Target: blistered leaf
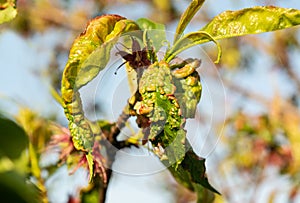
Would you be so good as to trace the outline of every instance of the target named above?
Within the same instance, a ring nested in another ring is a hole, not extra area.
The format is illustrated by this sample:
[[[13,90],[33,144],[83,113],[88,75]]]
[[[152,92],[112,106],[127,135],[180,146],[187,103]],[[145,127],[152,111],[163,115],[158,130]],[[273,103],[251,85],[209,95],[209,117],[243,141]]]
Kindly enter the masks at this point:
[[[16,17],[17,13],[17,11],[15,7],[15,2],[13,1],[9,1],[1,5],[1,2],[0,4],[1,8],[0,9],[0,24],[11,21],[12,20]]]
[[[78,37],[75,41],[70,51],[69,60],[64,72],[64,79],[67,79],[70,84],[74,88],[78,89],[85,85],[95,77],[106,65],[110,57],[110,52],[113,46],[117,39],[117,37],[126,32],[138,29],[138,27],[133,21],[127,20],[119,16],[113,15],[103,16],[95,19],[90,22],[85,32]]]
[[[205,0],[193,0],[185,11],[181,16],[180,20],[176,29],[176,33],[173,44],[175,44],[180,37],[180,36],[184,31],[186,27],[194,16],[196,14],[203,4]]]
[[[219,44],[212,35],[211,35],[205,31],[199,31],[195,32],[192,32],[188,34],[187,34],[178,40],[171,49],[167,52],[165,56],[165,60],[168,62],[170,61],[180,53],[185,50],[193,46],[201,44],[205,42],[211,41],[215,43],[217,45],[218,51],[218,57],[215,63],[218,63],[220,59],[221,55],[221,48]]]
[[[106,37],[107,41],[104,43],[98,48],[91,53],[86,59],[79,70],[78,76],[76,79],[76,87],[81,87],[83,86],[96,77],[101,70],[104,69],[110,58],[111,53],[110,52],[116,42],[117,42],[118,36],[129,31],[138,29],[137,25],[132,21],[128,20],[121,20],[115,24],[114,30]]]
[[[300,24],[300,10],[284,8],[277,7],[271,6],[257,6],[257,7],[242,9],[244,10],[232,11],[226,11],[222,13],[217,16],[210,22],[204,27],[200,30],[207,32],[211,35],[216,39],[220,39],[233,37],[245,35],[250,34],[255,34],[265,32],[273,31],[287,28],[298,25]]]
[[[113,30],[115,23],[125,18],[117,15],[110,15],[108,16],[103,16],[93,19],[88,25],[86,29],[74,42],[70,51],[68,62],[64,70],[62,81],[62,96],[65,101],[72,102],[72,93],[75,88],[75,82],[77,79],[78,73],[81,67],[84,62],[98,47],[104,43],[106,36]]]
[[[63,106],[65,110],[65,114],[69,121],[69,128],[71,133],[73,144],[76,150],[87,152],[86,160],[90,171],[90,179],[94,174],[95,165],[94,160],[98,163],[97,167],[102,170],[96,169],[102,177],[104,182],[106,182],[106,175],[103,169],[101,160],[97,160],[97,156],[92,156],[95,136],[100,136],[101,132],[98,125],[96,128],[85,116],[82,108],[82,104],[80,94],[78,90],[95,78],[100,71],[105,67],[110,58],[110,51],[120,35],[124,33],[139,29],[138,25],[131,21],[117,15],[105,15],[93,19],[88,25],[86,29],[74,42],[70,52],[69,59],[63,74],[61,93],[62,91]],[[97,148],[96,150],[101,150]]]

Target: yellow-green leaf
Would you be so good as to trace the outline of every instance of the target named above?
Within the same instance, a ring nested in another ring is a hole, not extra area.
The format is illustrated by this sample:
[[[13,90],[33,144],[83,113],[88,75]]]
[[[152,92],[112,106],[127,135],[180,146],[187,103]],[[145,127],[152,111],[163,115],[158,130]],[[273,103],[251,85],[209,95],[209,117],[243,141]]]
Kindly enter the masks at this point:
[[[101,70],[104,69],[110,58],[112,48],[117,41],[119,36],[128,32],[139,29],[138,25],[132,21],[127,20],[123,17],[116,15],[105,15],[93,19],[87,26],[85,31],[75,40],[69,54],[69,59],[63,73],[61,90],[62,96],[62,102],[66,116],[69,121],[69,128],[71,133],[73,144],[76,150],[85,152],[90,172],[90,180],[94,173],[94,158],[92,155],[95,138],[100,132],[99,126],[95,127],[84,114],[79,89],[94,79]],[[106,180],[103,176],[104,183]]]
[[[181,34],[182,34],[186,27],[194,16],[196,14],[203,4],[205,0],[193,0],[188,7],[181,16],[180,20],[179,21],[178,25],[176,29],[176,33],[173,44],[174,43],[175,44],[179,38]]]
[[[216,39],[220,39],[233,37],[245,35],[250,34],[254,34],[272,31],[283,29],[298,25],[300,24],[300,10],[284,8],[277,7],[271,6],[257,6],[259,7],[247,8],[242,10],[234,11],[226,11],[222,13],[217,16],[210,22],[204,27],[200,30],[207,32],[211,35]]]
[[[205,42],[212,41],[217,45],[218,49],[218,57],[216,61],[216,63],[218,62],[221,56],[221,49],[219,44],[215,39],[214,37],[213,37],[208,33],[204,31],[199,31],[195,32],[192,32],[188,34],[187,34],[178,40],[170,50],[166,53],[165,58],[166,62],[169,62],[180,53],[185,50],[193,46],[204,43]]]

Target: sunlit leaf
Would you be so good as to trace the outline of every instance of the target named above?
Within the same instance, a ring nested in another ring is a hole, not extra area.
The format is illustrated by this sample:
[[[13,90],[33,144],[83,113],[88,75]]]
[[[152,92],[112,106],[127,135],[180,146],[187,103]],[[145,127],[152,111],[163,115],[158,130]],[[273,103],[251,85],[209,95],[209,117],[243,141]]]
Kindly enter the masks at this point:
[[[165,60],[168,62],[170,61],[180,53],[185,50],[193,46],[201,44],[205,42],[211,41],[215,43],[217,45],[218,51],[218,56],[216,62],[217,64],[220,59],[221,55],[221,48],[219,44],[215,39],[215,38],[208,33],[204,31],[198,31],[196,32],[192,32],[188,34],[187,34],[178,40],[171,49],[167,52],[165,56]]]
[[[100,71],[105,68],[106,65],[110,58],[110,52],[113,46],[117,41],[118,37],[124,33],[139,29],[138,25],[131,20],[127,20],[123,17],[116,15],[104,15],[91,20],[86,29],[74,42],[69,55],[69,59],[63,73],[61,92],[62,92],[63,106],[65,110],[65,114],[69,121],[69,128],[71,133],[73,144],[76,150],[87,152],[86,160],[90,171],[90,179],[94,175],[93,171],[100,171],[95,168],[94,160],[101,158],[92,156],[95,136],[99,135],[101,133],[99,126],[95,127],[84,114],[82,107],[80,94],[78,90],[95,78]],[[96,166],[101,168],[102,175],[104,183],[106,180],[106,174],[104,174],[101,160],[98,160],[99,164]]]
[[[115,37],[119,36],[123,33],[134,30],[138,30],[138,27],[133,21],[127,20],[120,16],[114,15],[108,15],[93,19],[86,28],[85,32],[80,35],[74,42],[72,47],[70,51],[69,59],[64,72],[63,85],[66,86],[70,85],[77,89],[85,85],[95,77],[106,65],[110,57],[110,51],[112,47],[115,42]]]
[[[188,7],[181,16],[180,20],[176,29],[176,33],[173,44],[175,44],[180,37],[181,35],[184,31],[186,27],[194,16],[196,14],[203,4],[205,0],[193,0]]]
[[[300,10],[276,7],[272,6],[257,6],[259,7],[247,8],[242,10],[234,11],[226,11],[213,18],[213,20],[200,30],[207,32],[211,35],[216,39],[228,38],[250,34],[255,34],[265,32],[273,31],[287,28],[298,25],[300,24]]]

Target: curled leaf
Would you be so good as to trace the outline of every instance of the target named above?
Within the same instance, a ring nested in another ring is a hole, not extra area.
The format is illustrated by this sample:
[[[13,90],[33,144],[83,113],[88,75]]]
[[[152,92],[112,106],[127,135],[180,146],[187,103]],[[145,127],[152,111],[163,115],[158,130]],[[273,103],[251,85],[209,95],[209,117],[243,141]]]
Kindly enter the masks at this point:
[[[95,149],[93,149],[95,137],[101,138],[100,137],[101,132],[98,125],[96,128],[90,120],[84,116],[80,94],[78,90],[95,78],[100,71],[106,66],[110,58],[110,52],[118,37],[122,34],[140,28],[133,21],[127,20],[123,17],[116,15],[105,15],[93,19],[87,26],[86,30],[75,40],[71,49],[68,62],[63,73],[61,90],[63,106],[64,107],[66,116],[69,121],[69,127],[75,149],[87,153],[86,158],[90,172],[90,179],[97,170],[94,163],[98,163],[101,175],[104,182],[106,181],[106,175],[101,162],[97,161],[97,156],[92,155],[94,150],[99,150],[100,146]]]
[[[78,75],[76,79],[76,87],[78,88],[83,86],[93,79],[98,75],[100,71],[104,69],[110,58],[111,53],[110,52],[113,47],[117,41],[118,37],[119,36],[123,33],[138,29],[138,26],[133,21],[123,19],[125,20],[121,20],[116,23],[114,28],[110,34],[106,36],[106,41],[100,46],[96,49],[84,60],[80,69],[79,70]]]
[[[255,34],[265,32],[273,31],[287,28],[298,25],[300,24],[300,10],[284,8],[277,7],[271,6],[257,6],[257,7],[242,9],[244,10],[232,11],[226,11],[222,13],[217,16],[210,22],[204,27],[200,30],[207,32],[211,35],[216,39],[220,39],[233,37],[245,35],[250,34]]]

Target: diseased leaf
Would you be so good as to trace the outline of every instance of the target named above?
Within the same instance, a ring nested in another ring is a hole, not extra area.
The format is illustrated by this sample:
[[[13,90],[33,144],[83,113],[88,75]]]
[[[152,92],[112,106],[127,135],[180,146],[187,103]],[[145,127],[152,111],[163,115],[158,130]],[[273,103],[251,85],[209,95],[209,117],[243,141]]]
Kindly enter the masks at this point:
[[[165,58],[166,62],[169,62],[180,53],[185,50],[193,46],[201,44],[205,42],[212,41],[217,45],[218,49],[218,57],[215,63],[218,63],[219,59],[220,61],[221,53],[221,48],[219,44],[212,35],[211,35],[205,31],[198,31],[196,32],[192,32],[188,34],[187,34],[178,40],[170,50],[166,53]]]
[[[186,131],[182,129],[179,130],[175,133],[166,133],[170,130],[165,128],[165,137],[170,138],[168,139],[173,138],[172,142],[171,142],[165,150],[170,164],[176,163],[176,167],[181,163],[184,158],[185,152],[185,146],[184,144],[186,136]],[[175,136],[174,138],[170,136]]]
[[[68,62],[63,72],[61,92],[62,92],[63,107],[64,107],[66,116],[69,121],[69,128],[71,133],[73,144],[76,150],[82,151],[86,153],[86,159],[90,172],[90,177],[92,177],[94,170],[100,172],[104,182],[106,181],[106,177],[100,156],[93,156],[93,150],[100,150],[99,144],[97,149],[93,149],[95,136],[101,138],[99,126],[95,127],[85,116],[82,108],[82,104],[80,94],[78,90],[95,78],[100,71],[105,67],[110,57],[110,52],[114,44],[119,36],[124,33],[139,29],[138,25],[131,21],[117,15],[105,15],[93,19],[87,26],[86,30],[75,40],[71,49]],[[97,165],[93,163],[97,161]]]
[[[139,84],[139,90],[142,100],[135,103],[134,108],[139,114],[145,115],[147,118],[149,117],[150,128],[148,137],[156,148],[159,145],[165,148],[165,153],[159,158],[168,159],[170,164],[179,164],[183,160],[185,152],[185,148],[184,144],[186,133],[181,127],[185,121],[180,114],[179,105],[175,97],[171,96],[174,93],[175,87],[172,83],[172,75],[168,64],[164,62],[156,62],[148,67],[143,74]]]
[[[186,27],[194,16],[196,14],[203,4],[205,0],[193,0],[183,14],[182,14],[177,27],[176,29],[176,33],[173,44],[175,44],[180,37],[181,35],[184,31]]]
[[[215,39],[220,39],[233,37],[245,35],[250,34],[255,34],[265,32],[273,31],[287,28],[298,25],[300,24],[300,10],[284,8],[277,7],[271,6],[257,6],[257,7],[242,9],[244,10],[232,11],[226,11],[213,18],[212,21],[202,28],[201,31],[207,32]]]
[[[12,20],[16,17],[17,13],[17,11],[15,7],[15,3],[10,1],[9,2],[5,2],[7,3],[1,5],[1,2],[0,4],[1,8],[0,9],[0,24],[11,21]]]
[[[72,97],[72,93],[75,88],[75,82],[77,79],[78,74],[82,65],[92,52],[94,52],[98,47],[104,43],[106,38],[109,33],[111,33],[116,23],[124,18],[120,16],[116,15],[108,15],[106,16],[101,16],[90,21],[86,29],[74,42],[70,51],[68,62],[64,70],[62,81],[62,96],[65,101],[71,102],[73,98]],[[79,86],[77,89],[81,87]]]
[[[95,78],[102,69],[104,69],[110,58],[111,53],[110,52],[114,45],[117,41],[118,37],[119,36],[123,33],[138,29],[138,26],[133,21],[127,20],[121,20],[116,23],[114,28],[112,32],[106,37],[106,41],[100,46],[96,49],[84,60],[80,69],[79,70],[78,75],[76,79],[76,87],[79,88],[83,86]]]

